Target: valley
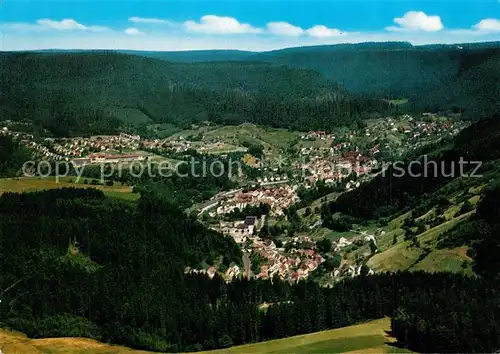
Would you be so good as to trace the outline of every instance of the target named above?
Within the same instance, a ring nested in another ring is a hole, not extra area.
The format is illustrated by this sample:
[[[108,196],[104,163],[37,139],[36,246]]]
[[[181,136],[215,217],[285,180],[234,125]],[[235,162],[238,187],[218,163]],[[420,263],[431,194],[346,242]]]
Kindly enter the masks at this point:
[[[127,50],[0,52],[0,328],[0,349],[6,353],[142,353],[151,352],[256,353],[322,353],[493,352],[500,346],[498,300],[499,288],[500,143],[498,43],[416,46],[402,42],[292,48],[261,53],[243,51],[149,52]]]
[[[251,260],[251,275],[237,264],[221,268],[216,264],[207,264],[205,269],[186,268],[186,272],[208,273],[210,277],[220,271],[228,281],[241,276],[271,279],[277,274],[282,280],[295,282],[313,277],[322,283],[331,285],[345,276],[358,276],[364,266],[367,273],[425,268],[426,263],[434,270],[450,270],[447,262],[460,263],[460,257],[454,253],[430,254],[429,248],[440,233],[441,224],[434,225],[426,233],[435,235],[420,249],[412,248],[400,237],[404,232],[396,221],[389,221],[393,228],[373,226],[370,230],[352,221],[345,231],[326,224],[324,212],[332,195],[336,197],[369,182],[376,175],[385,171],[388,165],[419,149],[452,138],[470,124],[459,117],[425,113],[419,118],[407,114],[368,120],[360,127],[341,127],[330,132],[318,131],[301,132],[257,126],[247,123],[236,126],[221,126],[208,122],[163,139],[144,138],[126,133],[88,137],[38,138],[31,134],[11,130],[15,125],[10,121],[4,122],[2,133],[50,164],[55,164],[54,171],[42,172],[38,166],[27,174],[23,167],[21,178],[2,180],[4,191],[20,192],[71,187],[100,189],[108,196],[136,201],[140,196],[134,187],[138,182],[134,176],[165,177],[180,173],[180,168],[188,166],[187,175],[197,178],[213,172],[214,161],[226,161],[234,169],[222,172],[234,183],[233,189],[221,191],[203,202],[189,206],[188,211],[197,214],[198,219],[208,227],[234,240]],[[331,248],[318,251],[319,241],[324,241]],[[194,165],[199,162],[204,170],[196,175]],[[443,222],[451,225],[456,221],[445,218]],[[461,268],[456,266],[452,270],[458,272],[471,267]],[[210,168],[206,166],[208,156],[212,157]],[[434,257],[440,259],[439,263],[430,260]],[[396,260],[392,253],[404,259]]]

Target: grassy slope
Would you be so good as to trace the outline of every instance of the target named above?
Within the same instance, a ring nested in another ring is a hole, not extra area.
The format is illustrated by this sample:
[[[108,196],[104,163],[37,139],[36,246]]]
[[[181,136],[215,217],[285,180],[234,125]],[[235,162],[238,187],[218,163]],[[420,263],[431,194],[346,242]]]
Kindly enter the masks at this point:
[[[102,190],[107,195],[111,197],[115,197],[128,200],[135,200],[139,198],[139,194],[132,193],[132,187],[128,186],[121,186],[117,184],[113,186],[84,184],[83,182],[85,178],[81,178],[80,183],[75,183],[77,177],[62,177],[58,183],[54,178],[32,178],[22,177],[20,178],[6,178],[0,179],[0,195],[7,192],[14,192],[18,193],[61,188],[67,188],[71,187],[76,188],[94,188]],[[71,178],[74,182],[69,182]]]
[[[139,354],[148,352],[133,350],[123,347],[108,345],[93,340],[82,338],[61,338],[39,339],[30,339],[22,334],[5,330],[0,330],[0,349],[7,354],[13,353],[18,354],[57,354],[61,353],[74,354],[123,354],[134,353]]]
[[[364,324],[298,336],[282,339],[253,344],[239,346],[221,350],[206,352],[204,353],[295,353],[341,353],[356,352],[387,353],[397,352],[398,348],[388,345],[392,340],[384,333],[390,329],[390,320],[387,318],[369,322]]]
[[[375,234],[377,229],[386,233],[376,236],[378,252],[369,258],[367,265],[376,272],[414,270],[420,270],[430,272],[437,272],[441,271],[461,273],[472,276],[472,260],[467,254],[468,246],[439,249],[437,246],[439,238],[442,234],[451,229],[460,222],[464,221],[474,214],[474,211],[457,216],[457,212],[461,209],[463,202],[459,202],[457,198],[461,191],[446,195],[451,204],[440,214],[436,214],[436,207],[431,208],[415,219],[421,221],[439,216],[444,217],[445,221],[431,228],[427,222],[427,230],[417,236],[419,247],[412,246],[410,241],[404,241],[404,232],[402,228],[405,220],[412,215],[412,210],[389,221],[386,227],[362,227],[369,234]],[[484,185],[480,183],[471,187],[467,190],[470,194],[469,201],[474,208],[479,201]],[[359,256],[370,251],[368,245],[364,245],[359,248],[344,255],[346,259],[352,262]],[[395,238],[397,243],[393,244]],[[344,236],[349,239],[349,235]],[[446,184],[443,189],[447,188]]]
[[[389,344],[395,341],[387,336],[386,331],[390,331],[390,321],[388,317],[358,325],[342,328],[265,342],[234,347],[222,350],[211,351],[206,353],[368,353],[390,353],[407,352]],[[0,347],[5,353],[32,354],[40,353],[55,354],[61,353],[76,354],[96,354],[149,353],[118,346],[114,346],[83,338],[66,338],[30,339],[22,334],[5,330],[0,330]]]
[[[470,265],[472,260],[466,253],[468,247],[460,247],[452,249],[436,249],[436,245],[439,235],[449,230],[459,222],[467,218],[475,212],[471,212],[455,217],[454,215],[456,211],[460,209],[459,205],[453,204],[443,214],[447,220],[443,223],[422,233],[418,237],[421,247],[411,247],[409,242],[403,240],[403,231],[400,227],[402,226],[404,219],[411,213],[406,213],[391,221],[387,227],[388,232],[378,240],[379,252],[368,260],[368,266],[379,272],[387,271],[410,270],[421,270],[431,272],[441,271],[460,272],[467,274],[473,274]],[[478,196],[474,196],[470,200],[473,205],[477,204]],[[430,248],[431,252],[424,257],[424,251],[422,247]],[[398,242],[394,245],[391,244],[395,234],[398,238]],[[433,212],[432,210],[427,213],[424,216]]]

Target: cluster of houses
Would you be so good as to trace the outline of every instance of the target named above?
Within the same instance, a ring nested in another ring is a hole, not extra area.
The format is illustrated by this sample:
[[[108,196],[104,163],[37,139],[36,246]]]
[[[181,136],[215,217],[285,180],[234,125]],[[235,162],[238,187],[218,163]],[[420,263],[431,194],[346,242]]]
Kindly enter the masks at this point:
[[[237,244],[243,244],[251,237],[256,234],[259,229],[259,225],[262,226],[263,222],[259,223],[258,217],[252,216],[247,216],[244,221],[239,221],[232,223],[221,223],[219,226],[219,231],[225,235],[231,236]]]
[[[241,210],[248,206],[257,206],[262,203],[270,205],[270,214],[272,215],[279,216],[284,214],[284,210],[296,203],[299,199],[296,193],[299,185],[293,185],[286,184],[282,185],[265,188],[258,188],[248,191],[239,190],[221,199],[218,204],[211,205],[216,207],[215,211],[210,212],[209,215],[213,217],[228,214],[237,209]]]
[[[135,151],[139,149],[141,144],[141,140],[140,136],[121,133],[119,135],[99,136],[95,136],[82,138],[80,137],[68,139],[57,140],[48,138],[44,140],[43,144],[32,142],[32,147],[40,151],[45,158],[50,158],[54,160],[70,160],[73,165],[78,167],[87,165],[104,163],[108,164],[127,163],[135,161],[142,161],[147,158],[143,155],[135,153],[122,154],[116,152],[124,150]]]
[[[99,136],[83,137],[71,138],[60,140],[51,139],[49,147],[53,151],[61,155],[68,157],[82,157],[95,152],[117,151],[126,150],[138,150],[141,142],[140,136],[121,133],[119,135]]]
[[[309,249],[298,249],[292,248],[287,255],[283,249],[278,249],[272,240],[263,240],[259,238],[253,238],[252,251],[257,253],[266,260],[265,264],[261,266],[259,274],[255,274],[256,278],[267,279],[271,279],[277,275],[283,280],[287,280],[291,282],[295,282],[307,278],[310,273],[317,269],[318,266],[325,261],[323,257],[314,250],[314,244],[307,236],[303,236],[304,240],[308,240],[311,244],[313,248]]]
[[[332,275],[336,278],[343,277],[355,277],[361,275],[362,270],[363,266],[361,265],[346,265],[344,266],[334,270]],[[374,273],[373,269],[368,269],[367,275],[373,275]]]
[[[186,267],[184,271],[185,274],[197,274],[204,275],[210,278],[211,280],[217,273],[217,269],[213,266],[211,266],[207,269],[194,269],[190,267]],[[235,265],[232,265],[234,266],[229,267],[225,273],[224,272],[223,276],[227,283],[228,282],[235,278],[241,277],[243,274],[239,266]]]
[[[246,205],[259,205],[262,203],[268,204],[271,209],[271,215],[283,215],[283,211],[297,202],[300,198],[296,195],[297,186],[293,185],[279,185],[281,186],[270,188],[260,188],[249,191],[241,191],[236,194],[231,202],[244,208]]]
[[[55,161],[68,161],[69,158],[59,153],[53,151],[45,145],[32,140],[34,138],[30,135],[24,135],[22,139],[19,140],[21,144],[33,151],[34,151],[41,157],[46,160]]]
[[[467,125],[468,123],[464,121],[456,120],[443,119],[434,113],[423,113],[421,118],[416,119],[407,114],[403,115],[397,120],[391,117],[386,117],[370,128],[365,128],[365,136],[369,136],[373,135],[378,137],[382,137],[390,133],[403,135],[405,139],[414,140],[419,138],[423,138],[435,135],[440,136],[444,134],[448,134],[455,135]]]
[[[243,274],[239,266],[235,265],[231,266],[231,268],[230,266],[224,275],[226,280],[226,282],[230,282],[233,278],[237,278],[242,276]]]
[[[450,121],[442,122],[436,121],[430,122],[420,121],[416,121],[412,120],[414,121],[409,121],[409,123],[406,127],[402,128],[404,133],[415,139],[421,137],[436,135],[455,135],[459,133],[465,126],[465,122],[448,122]]]
[[[324,131],[309,131],[308,133],[301,135],[301,139],[304,140],[317,140],[315,139],[325,140],[334,139],[335,137],[330,134],[329,134]]]
[[[307,278],[310,273],[317,269],[319,265],[325,261],[321,255],[315,251],[315,243],[307,236],[296,237],[293,241],[295,245],[301,245],[296,248],[291,248],[287,254],[284,248],[278,248],[272,240],[267,239],[263,239],[257,236],[259,229],[263,224],[264,220],[260,221],[256,216],[247,216],[244,221],[238,221],[234,223],[220,223],[219,228],[212,226],[213,229],[220,231],[225,235],[233,238],[242,248],[247,253],[255,253],[261,256],[265,261],[261,266],[258,274],[253,274],[254,277],[262,279],[271,279],[276,276],[292,282],[301,280]],[[230,279],[245,274],[236,266],[229,268],[225,275],[226,279]]]
[[[158,139],[150,141],[144,143],[144,146],[150,148],[162,148],[171,150],[177,153],[186,151],[193,148],[193,144],[191,141],[187,140],[181,136],[174,140],[158,140]]]
[[[263,186],[270,184],[288,183],[288,177],[285,175],[281,175],[283,176],[275,175],[277,176],[259,177],[257,179],[257,183],[258,183],[262,186]]]
[[[49,143],[54,139],[47,138],[41,143],[34,140],[34,135],[20,132],[13,132],[5,125],[0,131],[0,135],[7,136],[11,136],[13,140],[19,142],[20,144],[33,151],[37,154],[44,159],[54,161],[67,161],[70,159],[68,157],[62,154],[55,152],[48,147]]]
[[[187,274],[202,274],[207,276],[211,279],[214,277],[217,272],[216,268],[213,266],[212,266],[207,269],[194,269],[190,267],[186,267],[184,273]]]
[[[348,176],[354,173],[359,177],[371,172],[372,169],[377,165],[378,161],[374,158],[362,155],[362,153],[356,150],[357,151],[346,151],[341,156],[334,158],[325,157],[313,158],[307,163],[301,164],[302,171],[305,171],[306,178],[310,183],[314,183],[319,180],[323,180],[327,183],[332,183]]]
[[[252,276],[256,278],[265,280],[272,279],[277,276],[282,280],[291,282],[295,282],[306,279],[321,264],[326,260],[315,249],[315,243],[307,236],[295,237],[292,242],[296,245],[302,245],[296,248],[291,248],[287,253],[284,248],[277,248],[275,244],[272,240],[264,240],[256,236],[250,235],[247,237],[251,241],[246,247],[245,252],[251,253],[254,252],[262,257],[266,261],[260,266],[259,273],[255,274],[248,274],[237,265],[230,266],[223,275],[227,283],[231,281],[235,278]],[[334,278],[345,277],[355,277],[361,275],[362,269],[362,265],[350,264],[345,263],[331,273]],[[207,269],[193,269],[188,267],[184,270],[186,274],[202,274],[207,276],[212,279],[217,272],[215,267],[212,266]],[[338,252],[344,248],[354,243],[342,237],[339,241],[334,243],[335,251]],[[375,239],[373,235],[364,235],[364,241],[368,242]],[[373,269],[367,269],[368,275],[374,274]]]
[[[44,159],[54,161],[70,161],[76,166],[81,166],[89,164],[129,162],[134,161],[141,161],[145,159],[144,155],[136,154],[113,154],[110,152],[119,151],[123,149],[132,150],[138,150],[141,140],[139,136],[122,133],[118,135],[104,136],[94,136],[86,138],[72,138],[62,139],[46,138],[40,141],[36,141],[33,135],[20,132],[11,132],[8,127],[4,126],[0,131],[0,135],[10,135],[17,141],[24,146],[36,152]]]

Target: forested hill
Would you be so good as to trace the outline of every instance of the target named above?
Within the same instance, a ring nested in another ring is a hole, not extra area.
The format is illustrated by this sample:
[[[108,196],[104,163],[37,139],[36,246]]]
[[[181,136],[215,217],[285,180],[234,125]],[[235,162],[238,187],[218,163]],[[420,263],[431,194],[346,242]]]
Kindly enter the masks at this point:
[[[128,125],[167,123],[183,128],[193,123],[208,120],[223,124],[237,124],[245,122],[303,130],[329,130],[332,126],[349,125],[366,117],[392,113],[383,99],[406,98],[410,101],[404,106],[391,109],[410,111],[462,111],[467,119],[475,119],[490,116],[500,111],[500,49],[497,43],[453,45],[413,46],[407,43],[365,43],[363,44],[294,48],[262,53],[231,51],[154,52],[128,52],[96,51],[8,53],[0,53],[0,113],[4,119],[29,120],[59,136],[113,132]]]
[[[385,98],[407,98],[414,109],[432,111],[452,109],[466,112],[469,117],[488,116],[499,110],[497,97],[500,93],[500,42],[447,45],[437,45],[415,46],[405,42],[389,42],[387,43],[369,43],[330,45],[292,48],[260,53],[217,51],[172,52],[134,52],[138,55],[153,56],[160,59],[185,62],[221,60],[225,57],[231,60],[268,62],[287,65],[291,67],[311,69],[321,73],[324,77],[340,84],[349,92],[374,95]]]
[[[107,52],[73,53],[4,53],[0,55],[1,99],[1,113],[4,118],[16,120],[28,119],[58,135],[89,133],[112,131],[117,129],[124,109],[137,111],[145,122],[170,123],[183,127],[195,122],[209,120],[221,123],[241,123],[247,121],[279,127],[310,129],[327,129],[334,125],[345,125],[374,112],[384,112],[388,105],[380,100],[357,97],[349,94],[336,84],[325,79],[321,74],[311,70],[293,68],[269,63],[242,62],[192,63],[173,63],[144,57]]]
[[[467,111],[471,116],[479,114],[486,115],[496,112],[490,107],[500,108],[495,103],[500,92],[500,42],[489,43],[450,45],[412,46],[406,43],[391,43],[309,47],[303,48],[294,48],[260,54],[252,57],[252,60],[262,60],[274,63],[286,64],[295,67],[312,69],[322,73],[325,77],[341,84],[348,90],[357,93],[368,93],[393,98],[408,97],[412,105],[417,108],[429,110],[452,109]]]
[[[330,45],[290,48],[268,52],[258,53],[250,57],[253,60],[266,61],[313,69],[321,73],[326,77],[344,84],[349,90],[362,92],[371,91],[378,86],[382,87],[387,85],[388,75],[392,75],[394,80],[404,78],[400,75],[404,72],[408,79],[414,79],[421,73],[428,75],[433,72],[444,76],[451,72],[455,73],[462,60],[471,55],[499,48],[500,42],[462,44],[452,45],[437,45],[415,46],[405,42],[388,42],[386,43],[369,43]],[[372,83],[369,78],[373,75],[383,79]],[[435,69],[447,69],[438,73]],[[426,77],[422,79],[429,79],[432,77]],[[362,70],[356,72],[356,68]]]

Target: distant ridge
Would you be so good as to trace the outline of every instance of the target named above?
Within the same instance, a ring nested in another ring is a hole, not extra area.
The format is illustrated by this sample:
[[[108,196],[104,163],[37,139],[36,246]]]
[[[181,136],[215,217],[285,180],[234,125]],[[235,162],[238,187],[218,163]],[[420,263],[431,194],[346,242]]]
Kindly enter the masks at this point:
[[[139,55],[159,59],[177,62],[194,62],[217,61],[244,61],[258,52],[231,50],[201,50],[179,51],[165,51],[165,52],[149,51],[117,50],[118,53],[126,54]]]
[[[86,52],[97,53],[114,52],[124,54],[135,55],[170,61],[177,62],[233,61],[266,61],[271,60],[276,54],[293,53],[305,53],[310,52],[321,53],[382,50],[387,51],[396,50],[409,50],[424,51],[442,49],[471,49],[500,48],[500,41],[469,43],[445,44],[414,45],[409,42],[399,41],[392,42],[376,42],[344,43],[338,44],[305,46],[284,48],[267,51],[250,51],[230,49],[196,50],[166,51],[114,49],[50,49],[26,51],[19,52],[54,53],[77,53]]]

